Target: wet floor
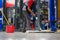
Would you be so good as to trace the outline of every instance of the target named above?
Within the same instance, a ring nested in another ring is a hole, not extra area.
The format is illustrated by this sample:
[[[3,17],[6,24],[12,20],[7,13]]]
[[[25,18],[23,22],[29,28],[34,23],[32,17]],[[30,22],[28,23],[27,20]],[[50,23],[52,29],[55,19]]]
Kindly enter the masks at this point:
[[[0,40],[60,40],[60,33],[24,33],[18,32],[12,33],[0,32]]]

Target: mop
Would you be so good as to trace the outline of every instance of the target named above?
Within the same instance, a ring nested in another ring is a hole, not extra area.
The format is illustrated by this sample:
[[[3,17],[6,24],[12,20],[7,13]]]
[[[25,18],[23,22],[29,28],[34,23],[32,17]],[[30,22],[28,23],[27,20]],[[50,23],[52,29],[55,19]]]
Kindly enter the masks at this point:
[[[3,12],[2,10],[2,15],[7,23],[6,28],[6,32],[9,33],[13,33],[14,31],[14,25],[10,25],[10,23]]]

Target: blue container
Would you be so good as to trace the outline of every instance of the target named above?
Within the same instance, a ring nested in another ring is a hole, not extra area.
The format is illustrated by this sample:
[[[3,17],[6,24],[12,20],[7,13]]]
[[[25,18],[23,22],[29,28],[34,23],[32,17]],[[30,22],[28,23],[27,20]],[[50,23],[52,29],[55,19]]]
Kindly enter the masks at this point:
[[[54,0],[50,0],[50,4],[49,2],[50,6],[50,25],[51,31],[56,31],[56,30],[55,21],[54,23],[55,19],[55,13],[54,4]]]
[[[3,28],[2,27],[2,23],[0,23],[0,32]]]
[[[1,25],[2,24],[2,20],[0,20]]]
[[[1,14],[0,16],[0,23],[2,24],[3,19]]]
[[[0,12],[0,32],[2,29],[2,20],[3,22],[2,18],[2,14]],[[0,8],[2,8],[2,0],[0,0]]]
[[[0,8],[2,8],[2,0],[0,0]]]
[[[0,18],[2,18],[2,15],[0,15]]]

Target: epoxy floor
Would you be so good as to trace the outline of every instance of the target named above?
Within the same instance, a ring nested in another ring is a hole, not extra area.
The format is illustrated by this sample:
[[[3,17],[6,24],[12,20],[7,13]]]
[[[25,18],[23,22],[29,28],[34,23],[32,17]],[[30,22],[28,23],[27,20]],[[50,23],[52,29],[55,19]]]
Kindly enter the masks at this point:
[[[18,32],[12,33],[0,32],[0,40],[60,40],[60,33],[24,33]]]

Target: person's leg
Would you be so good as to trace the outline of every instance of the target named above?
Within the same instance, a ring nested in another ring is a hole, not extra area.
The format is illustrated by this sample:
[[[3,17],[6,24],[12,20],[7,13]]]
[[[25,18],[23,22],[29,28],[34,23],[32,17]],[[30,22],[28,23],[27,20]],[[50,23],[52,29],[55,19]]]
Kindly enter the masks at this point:
[[[31,13],[29,12],[27,8],[29,7],[26,7],[27,11],[30,21],[30,26],[32,30],[34,29],[33,26],[33,17]],[[31,7],[31,9],[32,9],[32,8]]]
[[[34,2],[31,8],[34,13],[36,13],[36,6]],[[32,22],[33,22],[32,26],[33,30],[35,27],[35,23],[36,19],[33,15],[33,19]]]
[[[33,31],[35,27],[35,17],[32,16],[32,14],[28,15],[30,16],[30,20],[31,28]]]

